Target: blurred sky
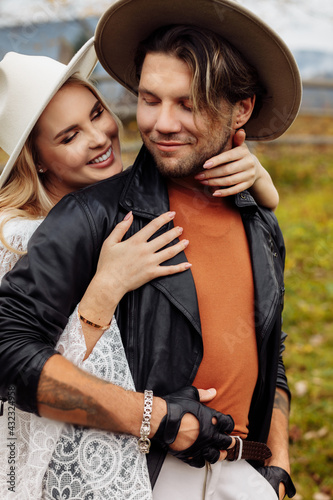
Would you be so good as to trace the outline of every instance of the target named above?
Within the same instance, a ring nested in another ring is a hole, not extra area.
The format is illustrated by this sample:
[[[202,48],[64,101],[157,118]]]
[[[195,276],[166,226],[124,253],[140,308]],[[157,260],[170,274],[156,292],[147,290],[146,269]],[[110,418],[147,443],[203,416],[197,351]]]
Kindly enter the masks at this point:
[[[311,0],[241,0],[238,2],[250,9],[265,21],[282,36],[282,37],[292,50],[307,49],[322,50],[324,51],[333,52],[333,0],[321,0],[317,1]]]
[[[237,0],[243,5],[253,11],[279,33],[292,50],[311,49],[333,52],[333,0]],[[58,20],[68,20],[77,17],[86,18],[92,16],[100,16],[105,9],[112,4],[113,0],[0,0],[0,27],[25,23],[35,24],[43,22],[50,22]]]

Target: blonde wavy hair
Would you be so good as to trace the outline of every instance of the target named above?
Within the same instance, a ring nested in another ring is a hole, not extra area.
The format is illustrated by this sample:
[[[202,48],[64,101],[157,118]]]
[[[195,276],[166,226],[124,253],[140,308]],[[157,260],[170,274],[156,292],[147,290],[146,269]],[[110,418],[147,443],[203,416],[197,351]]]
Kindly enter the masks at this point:
[[[38,135],[38,120],[22,149],[5,184],[0,190],[0,212],[1,216],[0,225],[0,241],[6,248],[15,253],[22,255],[27,252],[20,251],[14,248],[5,240],[4,233],[4,226],[10,220],[15,218],[36,219],[46,216],[54,205],[43,183],[43,175],[38,175],[38,152],[36,146],[36,139]],[[112,116],[120,129],[121,125],[120,121],[109,108],[107,104],[95,86],[89,81],[77,75],[72,75],[64,84],[61,88],[68,85],[73,85],[82,86],[90,90]]]

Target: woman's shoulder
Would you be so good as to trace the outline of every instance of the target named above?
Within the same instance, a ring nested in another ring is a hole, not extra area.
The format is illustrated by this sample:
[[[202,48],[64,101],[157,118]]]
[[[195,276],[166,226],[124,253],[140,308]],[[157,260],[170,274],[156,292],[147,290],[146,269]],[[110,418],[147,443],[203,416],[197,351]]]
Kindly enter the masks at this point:
[[[30,238],[34,232],[39,226],[43,220],[43,218],[33,219],[29,219],[18,217],[6,221],[3,227],[3,236],[6,242],[15,249],[25,251],[28,242]],[[1,216],[0,219],[1,222]]]
[[[8,238],[12,236],[27,235],[31,235],[39,226],[44,219],[44,218],[33,219],[29,219],[20,217],[16,217],[9,220],[5,223],[3,228],[4,236]],[[1,222],[1,216],[0,219]]]
[[[43,219],[35,219],[13,218],[4,223],[2,236],[8,247],[0,239],[0,283],[4,274],[10,271],[19,259],[22,254],[16,252],[26,252],[29,239],[30,239],[33,233],[41,223]],[[0,220],[1,222],[1,215]]]

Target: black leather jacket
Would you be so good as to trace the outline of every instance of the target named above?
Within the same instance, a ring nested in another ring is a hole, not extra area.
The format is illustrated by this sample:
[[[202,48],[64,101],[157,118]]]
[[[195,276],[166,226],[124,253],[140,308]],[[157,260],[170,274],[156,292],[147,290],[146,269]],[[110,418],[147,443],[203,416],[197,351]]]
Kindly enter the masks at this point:
[[[45,361],[55,353],[54,347],[71,313],[83,294],[95,271],[101,246],[115,225],[132,209],[134,216],[131,234],[137,231],[152,219],[169,209],[168,193],[163,180],[146,151],[143,147],[133,167],[114,177],[67,196],[55,207],[30,240],[28,255],[23,257],[11,272],[4,277],[0,290],[0,392],[3,396],[11,385],[16,385],[16,404],[27,411],[37,412],[36,392],[39,377]],[[117,311],[117,317],[132,374],[138,391],[152,388],[157,396],[168,394],[192,383],[202,358],[203,349],[198,308],[194,283],[191,272],[160,278],[124,296]],[[275,217],[271,211],[259,208],[248,192],[235,196],[234,201],[241,214],[249,243],[254,277],[256,331],[259,360],[259,375],[252,401],[249,418],[249,440],[266,441],[269,429],[275,390],[277,385],[289,393],[282,357],[285,335],[281,330],[281,316],[284,295],[283,274],[285,250],[282,236]],[[156,478],[163,455],[157,450],[149,454],[152,483]],[[185,261],[184,253],[171,260],[175,263]]]

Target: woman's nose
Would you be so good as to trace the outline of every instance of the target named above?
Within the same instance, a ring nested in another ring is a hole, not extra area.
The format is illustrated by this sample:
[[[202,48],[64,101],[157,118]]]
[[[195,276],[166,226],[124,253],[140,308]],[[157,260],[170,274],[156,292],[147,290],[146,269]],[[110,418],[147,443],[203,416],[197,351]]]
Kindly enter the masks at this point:
[[[90,146],[91,148],[95,148],[105,144],[107,140],[107,136],[106,136],[105,132],[98,127],[93,126],[92,124],[91,127],[89,131],[90,139]]]

